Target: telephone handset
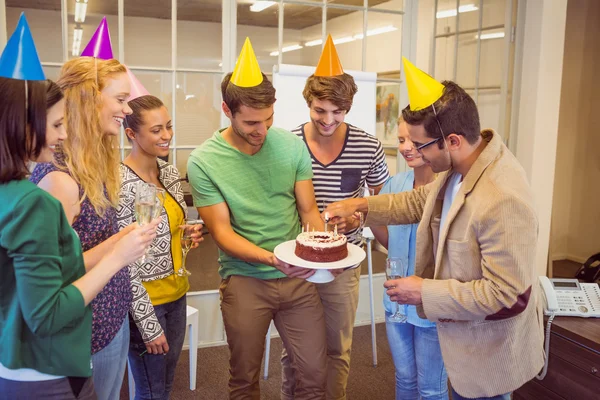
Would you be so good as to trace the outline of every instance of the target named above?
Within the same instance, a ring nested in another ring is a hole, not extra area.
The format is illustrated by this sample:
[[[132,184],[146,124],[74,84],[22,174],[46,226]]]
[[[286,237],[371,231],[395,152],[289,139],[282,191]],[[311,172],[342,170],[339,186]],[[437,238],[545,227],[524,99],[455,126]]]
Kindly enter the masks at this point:
[[[594,283],[579,283],[577,279],[550,279],[544,276],[540,276],[539,279],[542,287],[545,300],[544,312],[546,315],[565,316],[588,317],[600,317],[600,287]]]
[[[550,279],[544,276],[539,276],[539,282],[541,286],[544,300],[544,314],[549,316],[546,324],[545,341],[544,347],[545,353],[545,363],[541,372],[536,378],[540,380],[544,378],[547,372],[548,364],[551,324],[555,316],[596,317],[600,317],[600,288],[598,284],[594,283],[581,283],[576,279]]]

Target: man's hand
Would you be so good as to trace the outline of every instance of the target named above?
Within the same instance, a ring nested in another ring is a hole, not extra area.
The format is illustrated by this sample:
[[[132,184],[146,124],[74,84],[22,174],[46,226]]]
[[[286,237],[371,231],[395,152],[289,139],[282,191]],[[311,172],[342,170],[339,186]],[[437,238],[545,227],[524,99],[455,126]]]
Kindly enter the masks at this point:
[[[337,225],[337,229],[338,233],[345,233],[354,229],[358,228],[360,225],[360,220],[358,220],[353,216],[346,218],[341,218],[340,221]]]
[[[330,204],[326,208],[321,215],[321,217],[325,222],[333,224],[339,224],[346,221],[343,219],[351,217],[358,211],[367,211],[367,200],[364,198],[353,198]]]
[[[390,296],[390,300],[401,304],[418,305],[422,303],[422,285],[423,279],[414,275],[406,278],[397,279],[393,280],[389,280],[384,283],[384,287],[387,289],[386,294]]]
[[[204,241],[203,234],[202,230],[204,226],[203,224],[196,224],[194,225],[180,225],[179,227],[180,229],[184,229],[189,228],[192,232],[191,236],[192,240],[192,244],[191,249],[193,249],[197,248],[202,241]]]
[[[147,352],[149,354],[166,354],[169,350],[169,346],[165,335],[164,333],[156,339],[147,343],[145,343]]]
[[[313,275],[316,271],[312,269],[309,269],[290,265],[280,260],[272,254],[272,260],[271,265],[279,270],[291,278],[298,278],[305,279]]]

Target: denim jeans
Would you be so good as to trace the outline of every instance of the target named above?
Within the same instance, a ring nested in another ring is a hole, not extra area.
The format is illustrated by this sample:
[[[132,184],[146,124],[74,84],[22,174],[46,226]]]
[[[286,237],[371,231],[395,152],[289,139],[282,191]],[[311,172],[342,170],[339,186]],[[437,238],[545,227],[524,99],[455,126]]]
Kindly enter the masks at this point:
[[[437,334],[437,329],[433,327],[422,328],[408,323],[401,323],[387,322],[387,318],[390,314],[386,312],[386,330],[388,341],[395,367],[396,385],[396,400],[448,400],[447,374],[444,366]]]
[[[186,328],[187,308],[186,295],[176,301],[154,306],[156,316],[163,329],[170,349],[166,355],[158,354],[147,354],[139,355],[147,349],[138,328],[130,317],[130,334],[129,361],[135,384],[135,400],[149,399],[158,400],[168,400],[171,391],[177,363],[181,352],[185,336]]]
[[[95,390],[99,400],[118,400],[120,395],[120,391],[124,377],[127,357],[127,351],[129,344],[129,322],[127,317],[125,317],[121,327],[109,345],[97,353],[92,355],[93,375],[93,381]]]
[[[510,400],[511,398],[511,393],[508,393],[491,397],[484,397],[470,398],[464,397],[459,394],[453,389],[452,390],[452,399],[455,400]]]

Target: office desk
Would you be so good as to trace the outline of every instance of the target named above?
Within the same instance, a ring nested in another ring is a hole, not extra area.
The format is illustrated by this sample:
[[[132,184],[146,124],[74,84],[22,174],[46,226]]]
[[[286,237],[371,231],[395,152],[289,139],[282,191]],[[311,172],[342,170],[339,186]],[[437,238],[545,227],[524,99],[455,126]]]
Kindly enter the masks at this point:
[[[600,319],[596,318],[556,317],[552,324],[550,344],[550,354],[548,372],[544,380],[540,381],[535,378],[516,391],[513,396],[513,400],[539,400],[543,399],[554,400],[564,399],[571,400],[600,400]]]

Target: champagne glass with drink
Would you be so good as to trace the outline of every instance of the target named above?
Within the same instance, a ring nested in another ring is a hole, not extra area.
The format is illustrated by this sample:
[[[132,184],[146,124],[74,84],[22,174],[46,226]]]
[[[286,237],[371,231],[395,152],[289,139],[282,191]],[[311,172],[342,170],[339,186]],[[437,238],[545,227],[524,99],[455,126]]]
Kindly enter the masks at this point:
[[[155,185],[142,182],[138,182],[136,189],[135,204],[135,216],[137,223],[141,226],[148,224],[154,217],[156,206],[156,187]],[[146,254],[140,259],[143,264],[147,261]]]
[[[180,233],[180,237],[182,252],[182,263],[180,268],[178,269],[177,274],[179,276],[189,276],[192,274],[186,268],[186,262],[187,256],[193,244],[192,236],[191,236],[194,232],[194,225],[202,222],[195,220],[186,220],[185,225],[181,227]]]
[[[399,279],[405,277],[407,273],[407,269],[408,265],[404,260],[398,257],[389,257],[386,261],[386,277],[388,280]],[[394,301],[395,307],[395,312],[387,318],[390,322],[401,323],[405,323],[407,320],[407,316],[400,311],[400,307],[398,303]]]
[[[162,213],[163,208],[166,197],[166,190],[161,188],[156,187],[155,207],[154,211],[153,218],[159,218]],[[145,256],[147,261],[153,260],[157,254],[151,245],[146,252]]]

